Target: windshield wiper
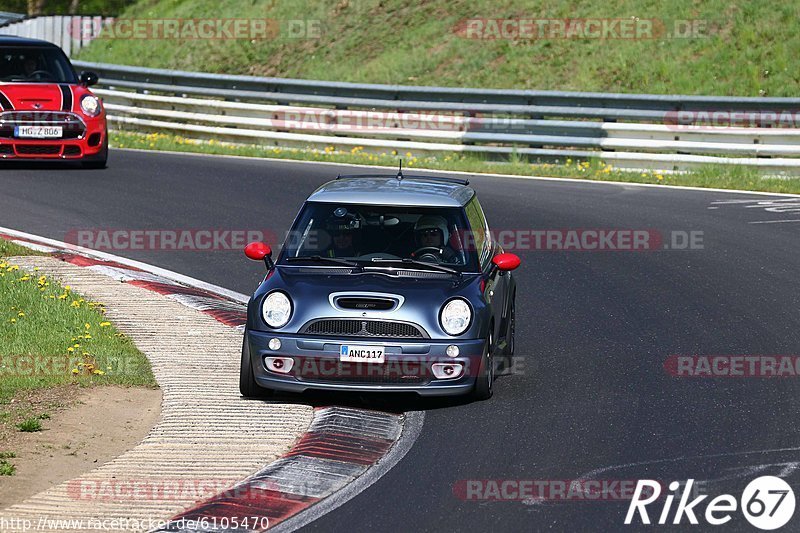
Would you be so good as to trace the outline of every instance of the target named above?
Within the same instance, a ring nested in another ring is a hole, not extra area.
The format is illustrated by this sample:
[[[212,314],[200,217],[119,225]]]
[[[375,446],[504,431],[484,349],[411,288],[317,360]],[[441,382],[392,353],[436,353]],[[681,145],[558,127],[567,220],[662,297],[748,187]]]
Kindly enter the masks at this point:
[[[326,262],[358,269],[363,271],[363,265],[355,262],[342,259],[332,258],[315,255],[313,256],[306,256],[290,257],[286,259],[286,262],[298,262],[302,261],[321,262]]]
[[[459,277],[463,274],[458,270],[434,263],[431,263],[409,258],[395,259],[387,259],[375,258],[371,260],[374,263],[400,263],[406,265],[422,266],[443,272],[459,276]]]

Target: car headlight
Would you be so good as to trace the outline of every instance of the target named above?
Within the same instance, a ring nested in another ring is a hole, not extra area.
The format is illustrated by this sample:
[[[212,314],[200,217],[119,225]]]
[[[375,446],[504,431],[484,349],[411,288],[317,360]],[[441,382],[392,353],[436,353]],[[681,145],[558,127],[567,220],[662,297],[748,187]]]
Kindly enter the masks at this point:
[[[292,305],[288,296],[282,292],[276,291],[269,294],[264,300],[262,307],[262,316],[266,324],[273,328],[279,328],[285,325],[289,320],[292,310]]]
[[[465,332],[470,324],[472,312],[470,307],[464,299],[459,298],[455,298],[446,303],[443,307],[440,314],[440,322],[444,331],[450,335],[459,335]]]
[[[101,107],[100,100],[96,97],[92,95],[84,95],[80,103],[81,108],[84,113],[89,116],[94,117],[99,115],[101,111]]]

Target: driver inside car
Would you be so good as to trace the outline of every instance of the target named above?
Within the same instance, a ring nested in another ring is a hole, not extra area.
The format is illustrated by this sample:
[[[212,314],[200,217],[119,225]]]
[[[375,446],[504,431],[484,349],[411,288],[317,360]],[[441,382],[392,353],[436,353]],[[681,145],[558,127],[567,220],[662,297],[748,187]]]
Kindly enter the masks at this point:
[[[31,77],[33,73],[37,71],[37,62],[35,58],[31,57],[26,57],[23,63],[24,73],[25,77]]]
[[[332,258],[350,258],[359,256],[360,254],[357,249],[358,243],[358,236],[356,235],[357,223],[351,220],[343,220],[340,218],[333,218],[325,225],[330,239],[330,245],[323,255]]]
[[[448,246],[449,234],[447,223],[444,217],[431,215],[423,215],[417,221],[414,227],[414,231],[415,243],[417,247],[416,251],[411,254],[412,258],[427,261],[433,260],[438,263],[455,263],[458,255]]]

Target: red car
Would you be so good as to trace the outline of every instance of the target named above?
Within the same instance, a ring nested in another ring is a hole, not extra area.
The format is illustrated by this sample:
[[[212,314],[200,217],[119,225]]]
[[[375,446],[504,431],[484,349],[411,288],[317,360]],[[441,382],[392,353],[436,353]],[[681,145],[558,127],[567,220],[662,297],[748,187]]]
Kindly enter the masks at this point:
[[[91,72],[83,72],[77,76],[68,58],[58,46],[45,41],[0,35],[0,160],[72,160],[81,162],[86,168],[105,168],[108,155],[108,138],[106,117],[102,102],[87,88],[98,81],[97,75]]]

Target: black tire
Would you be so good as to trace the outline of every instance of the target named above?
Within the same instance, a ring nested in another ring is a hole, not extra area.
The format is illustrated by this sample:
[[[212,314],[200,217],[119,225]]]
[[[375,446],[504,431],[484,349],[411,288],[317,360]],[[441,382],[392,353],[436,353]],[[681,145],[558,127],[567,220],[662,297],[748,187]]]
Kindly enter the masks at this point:
[[[96,155],[82,161],[81,166],[86,169],[105,169],[107,166],[108,155],[109,151],[108,142],[108,133],[105,131],[105,139],[101,151]]]
[[[492,325],[488,334],[481,359],[481,363],[475,385],[471,395],[473,400],[478,401],[482,401],[487,400],[493,396],[493,384],[495,376],[495,371],[494,367],[495,363],[492,353],[492,344],[493,336],[491,331]]]
[[[273,394],[273,391],[262,387],[255,381],[252,365],[252,360],[250,356],[250,348],[247,339],[247,332],[245,332],[243,343],[240,371],[240,378],[239,382],[240,392],[243,397],[253,399],[261,399],[269,397]]]

